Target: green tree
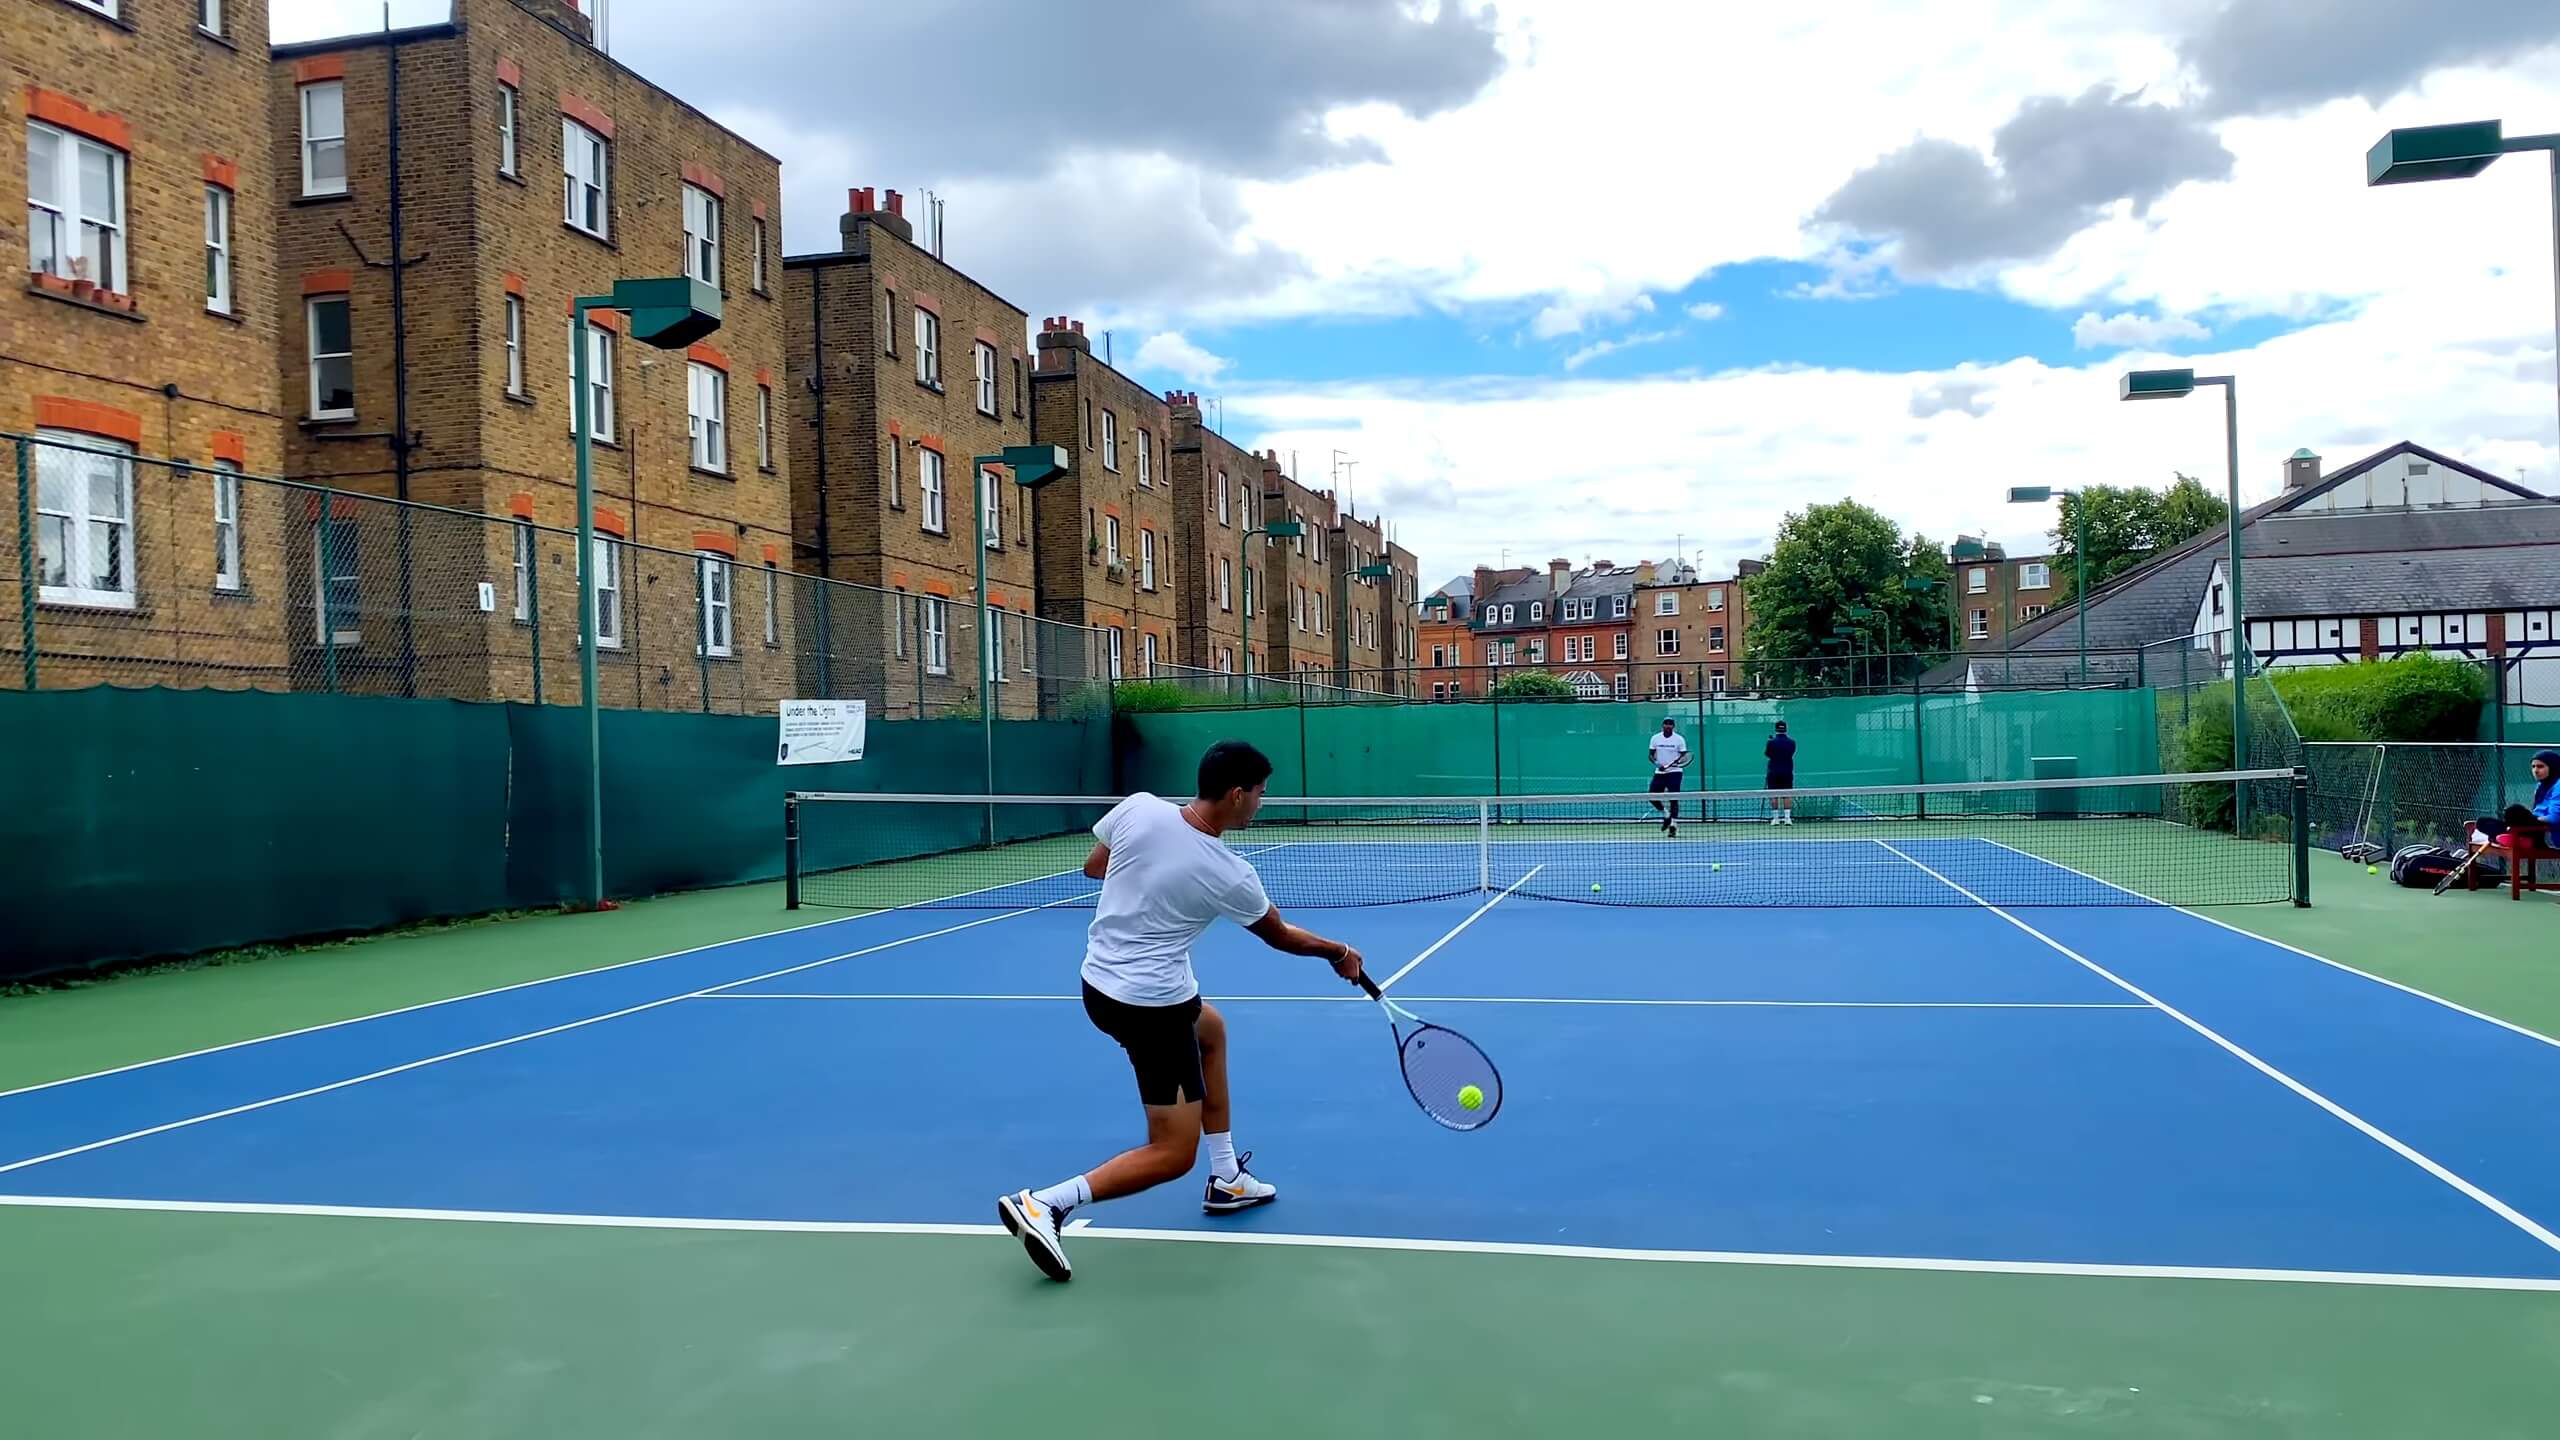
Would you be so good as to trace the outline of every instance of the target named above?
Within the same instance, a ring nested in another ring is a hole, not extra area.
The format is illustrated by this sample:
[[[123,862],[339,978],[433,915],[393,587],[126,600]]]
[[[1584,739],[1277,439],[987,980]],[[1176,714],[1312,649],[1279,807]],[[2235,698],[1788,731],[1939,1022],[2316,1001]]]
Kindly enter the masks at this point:
[[[2228,505],[2195,477],[2180,473],[2169,488],[2157,491],[2142,487],[2093,486],[2076,495],[2063,495],[2054,536],[2055,605],[2069,603],[2078,577],[2077,534],[2082,507],[2086,507],[2089,533],[2088,580],[2094,589],[2157,554],[2222,525],[2228,517]]]
[[[1572,684],[1558,677],[1541,672],[1523,670],[1508,673],[1491,688],[1490,698],[1500,701],[1569,701],[1580,698]]]
[[[1904,583],[1916,573],[1946,580],[1950,571],[1941,550],[1924,536],[1905,538],[1893,521],[1860,502],[1845,500],[1789,514],[1782,524],[1765,569],[1748,581],[1748,650],[1755,661],[1783,662],[1768,673],[1802,677],[1806,683],[1842,684],[1859,674],[1873,681],[1886,672],[1870,661],[1862,669],[1823,647],[1839,626],[1862,630],[1861,648],[1906,654],[1945,647],[1945,592],[1916,593]],[[1849,613],[1855,607],[1879,612],[1884,619],[1861,623]]]

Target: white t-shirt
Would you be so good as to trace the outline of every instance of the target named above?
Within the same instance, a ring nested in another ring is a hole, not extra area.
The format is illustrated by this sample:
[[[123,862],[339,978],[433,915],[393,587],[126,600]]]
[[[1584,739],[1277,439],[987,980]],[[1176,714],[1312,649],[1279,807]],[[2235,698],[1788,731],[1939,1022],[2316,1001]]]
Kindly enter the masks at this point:
[[[1657,733],[1650,742],[1649,753],[1657,773],[1667,772],[1679,767],[1687,756],[1688,748],[1685,739],[1676,733],[1666,734]]]
[[[1249,927],[1272,909],[1258,876],[1246,860],[1221,841],[1192,826],[1177,805],[1146,792],[1127,797],[1093,826],[1093,834],[1110,852],[1082,969],[1083,979],[1104,994],[1129,1005],[1160,1006],[1184,1003],[1199,992],[1190,954],[1194,939],[1220,916]]]

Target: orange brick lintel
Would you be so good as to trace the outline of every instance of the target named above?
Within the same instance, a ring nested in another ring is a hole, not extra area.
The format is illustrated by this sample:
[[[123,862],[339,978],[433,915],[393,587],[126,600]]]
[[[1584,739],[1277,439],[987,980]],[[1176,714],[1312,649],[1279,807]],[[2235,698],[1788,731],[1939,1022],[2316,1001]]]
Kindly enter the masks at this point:
[[[711,531],[695,531],[692,538],[695,551],[725,555],[734,561],[738,556],[739,546],[737,539],[732,535]]]
[[[535,505],[534,498],[528,493],[519,492],[509,496],[508,509],[509,513],[516,518],[526,520],[534,519]]]
[[[928,433],[916,437],[914,443],[919,447],[947,455],[947,448],[943,437],[938,434]]]
[[[509,57],[502,56],[496,61],[495,70],[496,77],[502,84],[515,88],[522,88],[522,73],[520,63]]]
[[[693,185],[725,200],[725,182],[718,172],[708,167],[691,162],[684,162],[680,167],[680,176],[685,183]]]
[[[599,507],[594,510],[594,528],[622,539],[627,539],[629,535],[629,525],[627,520],[619,511]]]
[[[207,183],[225,189],[236,191],[238,187],[238,167],[236,163],[222,157],[208,153],[202,156],[202,176]]]
[[[922,588],[928,594],[948,599],[955,595],[954,582],[936,577],[929,577],[924,583]]]
[[[343,80],[347,73],[347,57],[342,53],[300,57],[294,63],[294,75],[297,85],[330,80]]]
[[[526,283],[521,275],[511,272],[505,272],[502,276],[503,292],[523,300],[527,294]]]
[[[615,138],[615,127],[611,117],[599,107],[572,92],[564,90],[557,96],[562,113],[609,141]]]
[[[772,543],[764,543],[761,548],[762,557],[766,566],[775,566],[778,562],[778,547]]]
[[[700,363],[725,373],[730,370],[730,362],[725,353],[707,342],[697,342],[688,347],[687,356],[690,361]]]
[[[28,118],[78,133],[129,153],[134,148],[130,124],[122,116],[95,110],[65,94],[30,85],[25,88],[25,112]]]
[[[98,403],[53,396],[38,396],[35,400],[35,425],[41,429],[57,429],[117,440],[139,447],[143,436],[143,421],[137,413]]]
[[[771,388],[774,382],[773,371],[768,367],[759,367],[755,372],[755,383],[762,387]]]
[[[307,296],[315,295],[348,294],[352,289],[353,273],[348,269],[329,269],[309,272],[304,275],[301,286],[302,293]]]
[[[248,461],[245,437],[238,432],[216,431],[210,437],[209,449],[213,458],[246,468]]]

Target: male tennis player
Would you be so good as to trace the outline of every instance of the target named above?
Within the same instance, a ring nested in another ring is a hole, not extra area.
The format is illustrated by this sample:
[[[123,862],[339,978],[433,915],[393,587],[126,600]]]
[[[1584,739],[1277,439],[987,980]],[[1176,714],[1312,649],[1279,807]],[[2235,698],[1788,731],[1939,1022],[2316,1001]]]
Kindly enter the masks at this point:
[[[1649,793],[1678,793],[1690,757],[1686,740],[1677,733],[1675,718],[1665,715],[1660,732],[1650,739],[1648,751],[1654,769]],[[1654,810],[1665,814],[1660,828],[1666,837],[1676,838],[1679,814],[1679,800],[1669,800],[1667,813],[1664,802],[1650,802]]]
[[[1796,742],[1788,735],[1786,723],[1782,720],[1775,723],[1773,735],[1763,748],[1766,761],[1765,789],[1781,792],[1793,789]],[[1792,826],[1793,796],[1779,793],[1773,797],[1770,824]]]
[[[1231,1134],[1224,1017],[1201,1000],[1190,946],[1211,923],[1224,916],[1281,952],[1327,960],[1341,978],[1357,982],[1363,959],[1354,948],[1287,923],[1269,901],[1257,873],[1220,837],[1251,824],[1263,800],[1272,763],[1248,743],[1228,741],[1212,745],[1199,762],[1196,798],[1181,807],[1148,793],[1131,794],[1092,827],[1097,840],[1082,873],[1102,883],[1082,968],[1084,1008],[1093,1026],[1125,1048],[1145,1113],[1146,1143],[1042,1191],[1022,1190],[997,1200],[1000,1217],[1044,1274],[1059,1282],[1072,1275],[1059,1233],[1073,1210],[1087,1203],[1132,1195],[1189,1174],[1204,1134],[1212,1157],[1203,1210],[1228,1214],[1272,1201],[1277,1189],[1246,1171]]]

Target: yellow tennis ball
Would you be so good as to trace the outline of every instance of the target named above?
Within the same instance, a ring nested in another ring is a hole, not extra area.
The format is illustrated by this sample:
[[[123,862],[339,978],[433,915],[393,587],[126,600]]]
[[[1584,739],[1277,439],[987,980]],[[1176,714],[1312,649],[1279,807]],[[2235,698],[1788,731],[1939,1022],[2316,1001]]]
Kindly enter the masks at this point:
[[[1602,884],[1595,882],[1590,887],[1592,893],[1597,894],[1602,893]]]
[[[1722,867],[1720,862],[1711,863],[1711,871],[1720,872]]]
[[[2367,869],[2367,874],[2378,874],[2378,866],[2373,864],[2368,864]]]
[[[1471,1084],[1462,1087],[1458,1092],[1458,1100],[1462,1108],[1473,1111],[1481,1108],[1484,1102],[1484,1094],[1479,1087]]]

